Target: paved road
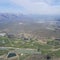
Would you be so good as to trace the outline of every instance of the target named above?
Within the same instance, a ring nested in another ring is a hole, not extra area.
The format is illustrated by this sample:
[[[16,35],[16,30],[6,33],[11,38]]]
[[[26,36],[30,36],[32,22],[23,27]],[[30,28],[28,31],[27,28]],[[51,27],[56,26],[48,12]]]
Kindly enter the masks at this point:
[[[0,47],[0,50],[3,50],[14,49],[13,47]]]

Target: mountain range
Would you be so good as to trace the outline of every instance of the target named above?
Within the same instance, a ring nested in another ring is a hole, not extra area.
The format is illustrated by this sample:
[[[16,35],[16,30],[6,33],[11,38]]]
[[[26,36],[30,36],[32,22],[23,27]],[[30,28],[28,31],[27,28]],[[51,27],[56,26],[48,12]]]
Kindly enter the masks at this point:
[[[31,14],[29,15],[19,14],[5,13],[0,13],[0,31],[4,31],[8,33],[12,33],[17,35],[22,32],[29,33],[29,34],[33,34],[34,36],[38,36],[41,37],[39,36],[44,37],[50,37],[55,36],[56,37],[60,37],[60,15],[35,15]]]

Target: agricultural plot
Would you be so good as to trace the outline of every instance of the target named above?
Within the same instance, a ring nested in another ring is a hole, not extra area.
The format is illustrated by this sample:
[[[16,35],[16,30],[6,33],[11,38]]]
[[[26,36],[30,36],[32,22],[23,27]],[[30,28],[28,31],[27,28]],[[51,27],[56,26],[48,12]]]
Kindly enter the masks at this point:
[[[60,56],[60,54],[58,54],[60,51],[60,42],[56,41],[51,41],[53,40],[47,41],[47,43],[46,44],[42,44],[39,42],[36,41],[38,40],[31,40],[27,41],[29,40],[26,41],[21,39],[11,39],[7,37],[0,37],[0,47],[7,47],[9,51],[14,50],[14,51],[18,53],[29,54],[43,54],[44,55],[49,54],[53,56]],[[5,54],[6,51],[5,49],[5,52],[1,52],[0,56],[2,54]],[[13,47],[12,48],[9,50],[9,47]],[[1,51],[2,51],[2,50],[1,49]]]

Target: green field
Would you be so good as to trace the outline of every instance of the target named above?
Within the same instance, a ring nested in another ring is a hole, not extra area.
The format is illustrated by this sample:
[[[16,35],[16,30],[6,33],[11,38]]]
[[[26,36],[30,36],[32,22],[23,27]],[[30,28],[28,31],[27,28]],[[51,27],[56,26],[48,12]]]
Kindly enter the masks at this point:
[[[58,41],[52,40],[48,40],[46,44],[39,44],[41,43],[36,41],[38,40],[24,40],[16,38],[17,39],[11,39],[7,37],[0,37],[0,47],[7,47],[20,48],[17,50],[15,50],[19,52],[17,53],[22,53],[27,54],[25,53],[29,54],[33,54],[36,53],[36,54],[40,53],[44,55],[46,54],[50,54],[55,56],[59,56],[60,58],[60,53],[59,55],[60,51],[60,50],[54,51],[52,51],[60,48],[60,42]],[[8,51],[4,50],[6,51],[1,50],[0,53],[0,55],[4,54]],[[27,49],[29,50],[26,50]],[[33,50],[30,50],[31,49]]]

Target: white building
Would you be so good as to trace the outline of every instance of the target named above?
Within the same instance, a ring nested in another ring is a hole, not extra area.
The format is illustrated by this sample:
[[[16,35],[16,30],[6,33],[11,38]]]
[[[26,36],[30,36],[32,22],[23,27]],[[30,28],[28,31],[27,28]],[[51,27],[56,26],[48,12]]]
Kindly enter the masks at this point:
[[[2,37],[6,35],[6,33],[0,33],[0,37],[1,35]]]

